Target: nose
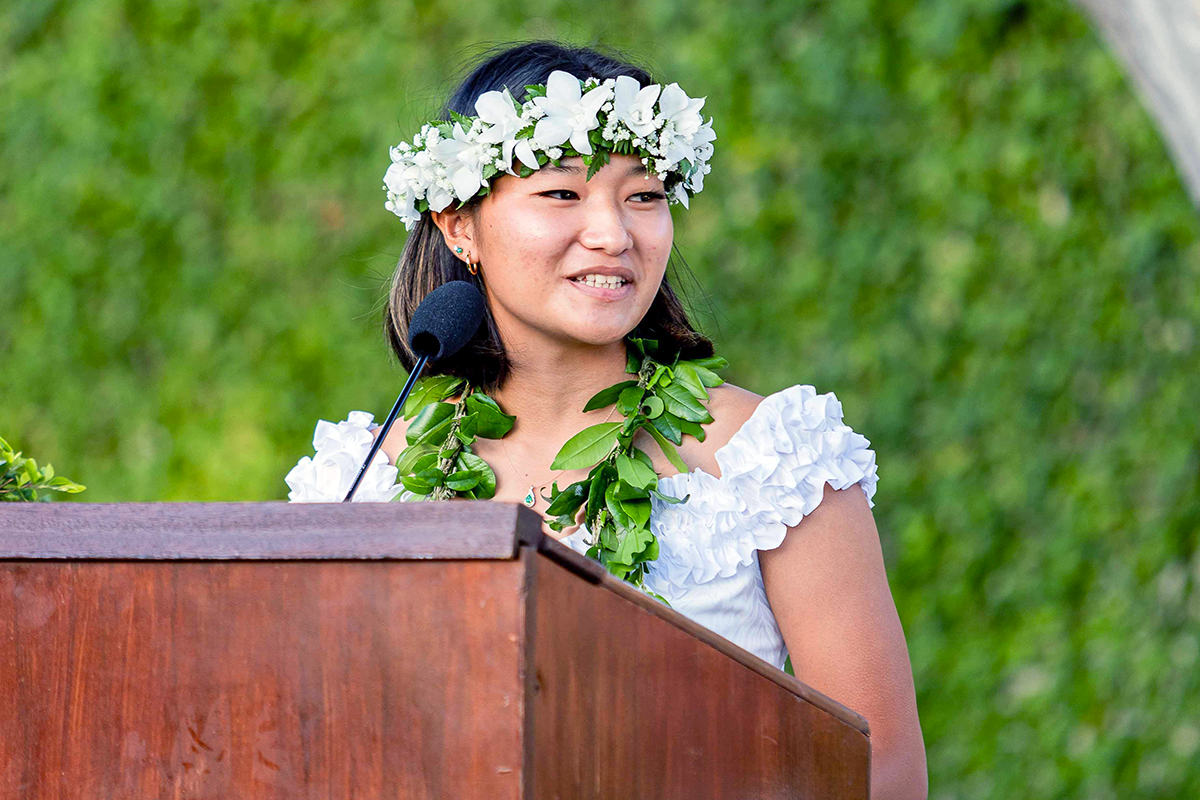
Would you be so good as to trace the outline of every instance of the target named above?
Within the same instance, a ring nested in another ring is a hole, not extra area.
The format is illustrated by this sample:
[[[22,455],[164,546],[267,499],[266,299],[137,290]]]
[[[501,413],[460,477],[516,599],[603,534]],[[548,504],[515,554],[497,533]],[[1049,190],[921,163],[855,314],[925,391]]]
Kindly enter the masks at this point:
[[[633,246],[632,236],[627,226],[620,205],[608,199],[603,199],[594,195],[585,215],[585,226],[580,238],[581,244],[590,249],[601,250],[609,255],[619,255]]]

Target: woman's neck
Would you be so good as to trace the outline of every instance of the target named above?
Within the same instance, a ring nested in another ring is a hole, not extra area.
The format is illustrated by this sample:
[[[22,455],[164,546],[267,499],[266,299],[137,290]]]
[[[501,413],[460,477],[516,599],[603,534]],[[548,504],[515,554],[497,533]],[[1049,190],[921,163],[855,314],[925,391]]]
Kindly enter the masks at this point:
[[[627,360],[624,340],[603,346],[581,344],[570,346],[543,346],[536,352],[510,350],[511,368],[503,386],[492,395],[506,413],[516,415],[517,421],[512,433],[523,437],[535,433],[536,438],[548,437],[560,444],[588,425],[601,422],[613,409],[606,408],[586,413],[582,411],[588,400],[599,391],[614,384],[635,377],[625,372]]]

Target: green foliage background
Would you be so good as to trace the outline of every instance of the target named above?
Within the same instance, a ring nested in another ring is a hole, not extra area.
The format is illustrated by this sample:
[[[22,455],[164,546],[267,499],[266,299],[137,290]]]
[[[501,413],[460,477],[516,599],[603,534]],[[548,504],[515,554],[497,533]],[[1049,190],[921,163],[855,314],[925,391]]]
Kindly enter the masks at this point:
[[[878,0],[563,2],[187,2],[15,0],[0,13],[0,435],[90,488],[79,501],[284,499],[283,476],[310,447],[316,419],[342,420],[351,408],[385,414],[403,380],[378,331],[384,286],[403,243],[403,225],[382,208],[387,150],[433,110],[485,44],[543,36],[620,45],[706,102],[719,136],[705,191],[677,219],[677,244],[697,276],[699,320],[731,362],[730,380],[764,394],[801,382],[839,393],[848,423],[874,441],[882,478],[875,506],[894,594],[908,636],[935,798],[1200,797],[1200,590],[1197,401],[1200,397],[1200,225],[1156,131],[1119,67],[1082,16],[1066,1]]]

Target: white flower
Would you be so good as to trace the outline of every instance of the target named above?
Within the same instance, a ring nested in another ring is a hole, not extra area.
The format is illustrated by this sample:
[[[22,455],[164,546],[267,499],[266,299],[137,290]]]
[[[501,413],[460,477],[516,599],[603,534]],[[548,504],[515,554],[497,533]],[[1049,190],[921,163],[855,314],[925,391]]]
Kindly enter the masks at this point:
[[[402,177],[403,172],[410,167],[402,163],[393,163],[383,177],[388,199],[385,203],[385,208],[394,213],[404,221],[406,229],[410,230],[420,220],[420,212],[415,208],[416,197],[415,192]]]
[[[475,109],[480,118],[491,126],[480,134],[480,141],[490,143],[502,143],[502,164],[497,166],[515,175],[511,168],[511,163],[514,152],[521,162],[535,171],[539,166],[528,139],[516,139],[517,132],[528,125],[528,121],[516,112],[512,96],[506,86],[502,92],[490,91],[483,94],[476,100]]]
[[[690,99],[677,85],[641,87],[635,79],[625,76],[598,81],[593,78],[581,86],[578,77],[556,69],[542,88],[545,96],[532,97],[518,108],[508,90],[485,92],[475,101],[476,116],[451,123],[426,122],[412,139],[388,150],[392,161],[384,176],[385,208],[402,219],[409,231],[420,221],[419,205],[439,213],[456,198],[465,203],[486,188],[495,169],[516,176],[514,156],[533,171],[539,168],[536,151],[541,149],[557,162],[567,141],[578,154],[593,155],[589,133],[599,127],[599,111],[607,112],[599,138],[601,149],[612,150],[615,143],[632,141],[644,165],[662,181],[673,173],[677,179],[671,193],[672,202],[687,204],[687,197],[702,190],[715,135],[710,121],[704,124],[699,112],[705,99]],[[533,126],[533,138],[519,136]]]
[[[706,98],[690,99],[676,83],[672,83],[663,89],[659,104],[659,111],[664,123],[660,139],[660,145],[668,160],[673,164],[685,159],[692,161],[695,157],[693,136],[699,131],[703,121],[699,112],[703,106]]]
[[[613,90],[606,86],[601,85],[581,96],[580,80],[563,70],[556,70],[549,75],[545,97],[533,97],[533,102],[546,113],[536,124],[533,138],[537,148],[545,150],[562,144],[569,139],[572,147],[580,154],[592,154],[592,148],[587,134],[598,126],[597,112],[604,103],[611,99]]]
[[[312,457],[304,456],[284,478],[290,490],[288,498],[290,502],[343,502],[374,440],[368,428],[374,415],[361,411],[351,411],[346,420],[335,425],[325,420],[318,420],[313,441],[316,454]],[[353,497],[353,502],[385,502],[391,500],[405,488],[396,482],[398,469],[388,463],[388,458],[381,448],[377,453]]]
[[[700,127],[694,135],[692,141],[698,160],[706,161],[710,159],[714,149],[711,143],[716,137],[715,131],[713,130],[711,117],[709,121]]]
[[[709,165],[699,162],[699,165],[695,172],[691,174],[688,180],[692,193],[697,193],[703,190],[704,176],[712,169]]]
[[[635,78],[623,75],[616,78],[615,91],[615,108],[612,114],[623,123],[639,138],[647,136],[656,130],[654,106],[659,97],[661,86],[654,84],[643,88]],[[639,144],[638,138],[634,144]]]
[[[485,183],[482,174],[484,166],[491,160],[489,153],[491,149],[488,144],[472,137],[464,131],[459,123],[455,121],[452,131],[452,138],[440,140],[432,149],[435,158],[443,164],[450,178],[455,196],[461,201],[465,201],[474,196]]]
[[[683,204],[685,208],[689,207],[688,195],[681,182],[676,183],[672,191],[672,196],[675,201]]]

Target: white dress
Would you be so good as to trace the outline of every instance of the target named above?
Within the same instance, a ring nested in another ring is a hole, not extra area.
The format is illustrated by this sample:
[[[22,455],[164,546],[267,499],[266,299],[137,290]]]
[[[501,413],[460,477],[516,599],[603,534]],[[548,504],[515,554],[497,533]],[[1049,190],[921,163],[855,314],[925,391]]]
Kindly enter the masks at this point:
[[[686,503],[670,504],[653,498],[650,525],[659,542],[659,557],[648,572],[647,589],[663,596],[675,610],[781,669],[789,655],[766,597],[757,551],[778,548],[787,532],[820,504],[826,482],[840,490],[858,483],[871,506],[878,478],[875,457],[868,440],[842,423],[842,407],[832,392],[818,395],[811,385],[795,385],[765,397],[747,421],[714,455],[721,472],[720,478],[699,469],[659,479],[658,491],[676,497],[690,496]],[[287,477],[290,501],[335,502],[345,496],[372,442],[370,413],[354,412],[339,427],[320,420],[314,440],[317,457],[302,459]],[[395,481],[397,472],[380,450],[354,500],[388,500],[403,490]],[[581,528],[561,541],[579,552],[587,551],[588,530]]]

